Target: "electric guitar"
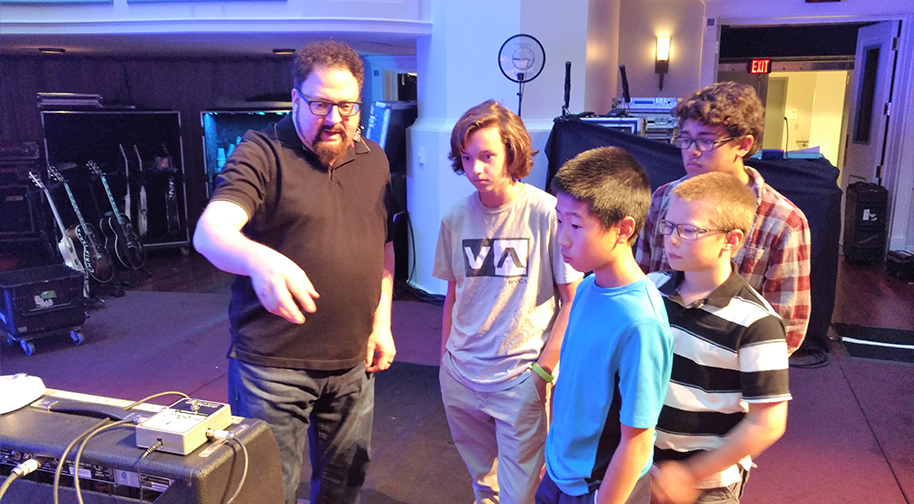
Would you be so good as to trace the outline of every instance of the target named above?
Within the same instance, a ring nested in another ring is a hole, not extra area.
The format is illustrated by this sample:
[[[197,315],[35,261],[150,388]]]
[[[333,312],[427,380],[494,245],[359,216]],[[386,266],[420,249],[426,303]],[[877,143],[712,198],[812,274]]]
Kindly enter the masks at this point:
[[[144,246],[134,231],[129,219],[121,214],[108,184],[104,173],[95,162],[91,160],[87,162],[87,167],[100,178],[111,207],[112,211],[100,219],[99,226],[105,238],[105,248],[111,256],[115,257],[124,269],[139,269],[145,264],[146,254]]]
[[[57,244],[58,249],[65,264],[69,267],[85,274],[85,270],[76,251],[75,246],[71,237],[68,233],[50,193],[47,188],[36,174],[29,172],[29,177],[36,186],[42,190],[49,204],[56,222],[60,231],[62,238]]]
[[[132,207],[131,206],[130,178],[129,169],[129,164],[126,153],[122,144],[119,144],[119,149],[124,162],[125,173],[125,177],[127,181],[126,188],[126,193],[124,199],[124,214],[128,219],[131,218]]]
[[[138,231],[140,236],[146,236],[147,232],[147,200],[145,184],[145,178],[142,159],[136,145],[134,145],[133,150],[137,158],[139,170],[139,180],[140,184],[137,217]]]
[[[81,245],[83,264],[90,277],[101,283],[110,282],[114,277],[115,271],[111,257],[105,249],[99,244],[95,228],[86,222],[77,204],[76,198],[66,180],[54,166],[48,166],[48,172],[53,178],[63,184],[79,222],[75,228],[66,231],[71,238],[76,237]]]
[[[162,158],[156,157],[156,168],[168,172],[167,187],[165,198],[165,202],[167,229],[168,233],[172,235],[177,235],[180,231],[180,222],[176,191],[174,174],[177,170],[173,163],[173,159],[168,151],[166,144],[162,142],[162,150],[166,157]]]

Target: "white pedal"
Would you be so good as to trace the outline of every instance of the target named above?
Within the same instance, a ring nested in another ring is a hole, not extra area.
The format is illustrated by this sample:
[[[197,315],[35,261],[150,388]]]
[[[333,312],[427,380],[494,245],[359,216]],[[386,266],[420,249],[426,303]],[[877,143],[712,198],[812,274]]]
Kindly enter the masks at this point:
[[[29,404],[41,397],[46,391],[45,386],[40,378],[22,373],[12,375],[0,376],[0,414],[2,414],[16,410]]]
[[[231,424],[230,407],[226,404],[196,399],[182,399],[152,416],[136,427],[136,441],[138,447],[149,448],[160,440],[164,443],[157,450],[175,454],[187,455],[206,442],[206,433],[207,429],[222,430]]]

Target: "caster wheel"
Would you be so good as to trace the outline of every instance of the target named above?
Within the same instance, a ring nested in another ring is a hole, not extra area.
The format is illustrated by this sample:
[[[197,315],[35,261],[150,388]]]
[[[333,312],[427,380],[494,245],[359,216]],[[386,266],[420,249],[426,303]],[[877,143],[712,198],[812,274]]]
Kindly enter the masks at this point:
[[[77,346],[81,345],[85,340],[84,335],[79,331],[71,331],[70,333],[70,337],[74,345]]]
[[[20,342],[20,345],[24,353],[28,356],[30,356],[34,354],[35,350],[35,346],[27,341],[24,340]]]

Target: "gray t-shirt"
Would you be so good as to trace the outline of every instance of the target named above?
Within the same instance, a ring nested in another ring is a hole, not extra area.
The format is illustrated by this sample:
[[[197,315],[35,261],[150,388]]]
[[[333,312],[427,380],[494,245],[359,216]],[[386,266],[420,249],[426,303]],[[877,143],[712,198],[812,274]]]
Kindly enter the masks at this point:
[[[484,207],[475,192],[456,204],[442,219],[433,271],[434,276],[457,285],[451,328],[442,363],[453,377],[470,388],[480,391],[504,390],[514,385],[538,357],[549,335],[558,310],[560,297],[556,285],[577,281],[583,276],[564,263],[556,238],[555,197],[524,183],[520,192],[511,202],[496,208]]]

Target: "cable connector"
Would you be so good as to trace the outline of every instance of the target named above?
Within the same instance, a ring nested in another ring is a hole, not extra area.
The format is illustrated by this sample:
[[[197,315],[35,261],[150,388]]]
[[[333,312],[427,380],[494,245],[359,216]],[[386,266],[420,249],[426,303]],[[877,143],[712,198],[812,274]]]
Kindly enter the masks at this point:
[[[25,461],[16,466],[11,472],[18,477],[22,477],[29,474],[33,472],[39,468],[43,465],[45,461],[40,458],[32,458]]]
[[[212,429],[206,429],[206,437],[211,440],[219,441],[230,440],[235,440],[235,434],[229,431]]]

